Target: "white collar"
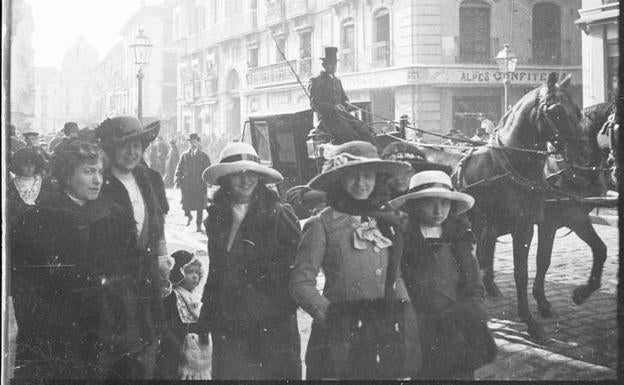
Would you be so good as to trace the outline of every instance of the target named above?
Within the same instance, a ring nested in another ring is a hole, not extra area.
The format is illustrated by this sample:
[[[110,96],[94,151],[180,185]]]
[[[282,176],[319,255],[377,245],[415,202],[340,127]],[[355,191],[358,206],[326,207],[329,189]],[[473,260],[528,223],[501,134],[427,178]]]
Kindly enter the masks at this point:
[[[83,200],[75,197],[71,194],[68,192],[66,192],[66,194],[72,201],[80,206],[83,206],[86,202],[86,200]]]

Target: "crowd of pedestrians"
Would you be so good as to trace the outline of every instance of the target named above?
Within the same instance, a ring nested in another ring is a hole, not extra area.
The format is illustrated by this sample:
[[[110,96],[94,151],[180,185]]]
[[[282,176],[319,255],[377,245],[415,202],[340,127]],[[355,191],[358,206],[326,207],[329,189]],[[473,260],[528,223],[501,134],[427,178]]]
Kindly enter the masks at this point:
[[[84,131],[69,122],[63,129],[63,137],[50,144],[50,153],[36,145],[36,135],[25,135],[26,144],[10,130],[10,178],[7,185],[12,304],[18,327],[14,379],[222,379],[295,380],[303,378],[297,311],[299,306],[314,319],[305,357],[306,379],[473,379],[476,368],[493,360],[497,349],[487,327],[483,301],[484,291],[475,254],[475,239],[466,216],[475,199],[452,189],[448,167],[428,162],[417,148],[407,143],[392,143],[380,153],[370,142],[348,141],[327,152],[321,172],[307,183],[281,196],[275,186],[284,180],[278,171],[261,163],[253,146],[239,142],[223,145],[217,158],[209,155],[212,138],[203,141],[196,133],[186,137],[160,138],[158,121],[145,126],[135,117],[121,116],[104,120],[96,129]],[[164,225],[170,208],[164,189],[180,187],[183,209],[190,225],[194,212],[197,231],[206,231],[209,267],[189,251],[168,250]],[[217,188],[210,201],[206,198],[208,185]],[[320,272],[324,277],[324,288],[318,291]]]

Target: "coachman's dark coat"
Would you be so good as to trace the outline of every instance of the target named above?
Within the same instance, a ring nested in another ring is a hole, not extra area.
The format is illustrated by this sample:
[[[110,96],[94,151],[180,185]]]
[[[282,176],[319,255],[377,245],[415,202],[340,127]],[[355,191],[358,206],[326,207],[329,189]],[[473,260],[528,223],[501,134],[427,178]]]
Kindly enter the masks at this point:
[[[466,220],[462,218],[450,217],[444,222],[442,237],[437,241],[425,240],[417,224],[409,224],[402,262],[402,274],[410,297],[418,315],[423,356],[423,367],[419,374],[419,379],[463,379],[465,372],[448,370],[448,362],[433,359],[431,352],[437,349],[436,344],[440,337],[439,330],[449,318],[456,317],[467,318],[476,323],[485,323],[487,318],[484,303],[484,289],[475,255],[474,237]],[[462,263],[459,269],[456,261]],[[451,357],[451,352],[445,356]],[[451,253],[456,253],[454,258]]]
[[[184,210],[202,210],[206,203],[207,187],[202,178],[203,171],[211,164],[208,155],[199,149],[192,155],[192,147],[189,150],[183,153],[178,164],[175,175],[181,186],[182,204]]]
[[[211,332],[213,344],[213,379],[263,379],[268,380],[301,379],[300,340],[296,317],[296,306],[290,297],[288,289],[288,278],[300,237],[299,223],[291,208],[278,202],[278,198],[262,185],[256,189],[256,195],[239,229],[230,252],[225,251],[232,223],[232,210],[226,199],[215,196],[215,204],[209,208],[209,216],[205,223],[209,240],[210,268],[202,299],[203,305],[199,322],[206,332]]]
[[[348,112],[350,109],[346,104],[349,100],[343,88],[340,80],[334,76],[330,76],[327,72],[323,71],[317,76],[310,79],[308,87],[312,110],[319,114],[320,122],[320,126],[333,135],[335,145],[355,140],[363,140],[374,143],[374,138],[371,134],[370,129],[363,125],[363,123],[347,113],[341,112],[334,109],[338,105],[342,105]]]
[[[145,287],[141,278],[145,276],[142,267],[145,263],[135,248],[135,226],[127,210],[102,197],[80,206],[64,194],[47,203],[26,212],[11,232],[12,280],[11,284],[18,326],[16,378],[35,378],[39,379],[60,378],[76,379],[95,378],[119,378],[126,375],[121,367],[126,354],[140,350],[148,335],[149,309],[136,299],[145,295]]]

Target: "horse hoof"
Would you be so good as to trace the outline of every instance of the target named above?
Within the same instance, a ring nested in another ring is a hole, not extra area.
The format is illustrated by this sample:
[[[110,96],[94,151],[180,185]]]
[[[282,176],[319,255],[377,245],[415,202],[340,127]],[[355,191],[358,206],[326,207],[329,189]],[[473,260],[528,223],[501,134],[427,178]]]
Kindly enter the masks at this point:
[[[572,296],[573,302],[577,305],[583,304],[585,300],[590,297],[593,292],[599,288],[593,288],[588,285],[581,285],[573,290],[573,294]]]
[[[539,323],[535,322],[528,324],[528,326],[527,330],[529,335],[529,339],[533,341],[534,342],[541,344],[545,343],[548,339],[547,335],[543,328]]]
[[[497,285],[492,281],[487,281],[489,282],[484,282],[485,289],[488,296],[494,297],[498,297],[502,295],[502,293],[499,289]]]
[[[558,316],[557,312],[556,312],[550,303],[543,305],[538,305],[538,310],[540,314],[543,318],[557,318]]]

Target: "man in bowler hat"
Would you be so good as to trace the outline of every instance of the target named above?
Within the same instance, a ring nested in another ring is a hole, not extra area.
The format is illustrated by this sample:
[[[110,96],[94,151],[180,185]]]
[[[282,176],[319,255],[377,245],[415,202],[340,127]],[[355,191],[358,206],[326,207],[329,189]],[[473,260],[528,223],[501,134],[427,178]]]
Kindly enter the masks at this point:
[[[324,70],[316,77],[311,78],[308,87],[313,111],[317,114],[320,122],[319,127],[323,130],[330,133],[334,139],[334,144],[340,144],[355,140],[363,140],[376,144],[375,137],[371,129],[363,122],[348,113],[356,108],[348,102],[349,100],[345,93],[340,80],[335,77],[335,73],[337,64],[337,47],[325,47],[325,56],[321,58],[322,64]]]
[[[198,134],[192,133],[189,137],[190,148],[182,154],[175,173],[176,181],[176,186],[181,187],[182,203],[183,209],[188,220],[187,227],[193,219],[191,211],[196,211],[196,220],[197,232],[202,232],[202,227],[203,211],[206,201],[207,187],[202,178],[202,173],[211,163],[208,155],[199,148],[199,145],[201,140]]]

